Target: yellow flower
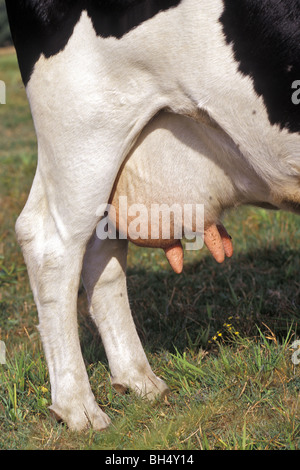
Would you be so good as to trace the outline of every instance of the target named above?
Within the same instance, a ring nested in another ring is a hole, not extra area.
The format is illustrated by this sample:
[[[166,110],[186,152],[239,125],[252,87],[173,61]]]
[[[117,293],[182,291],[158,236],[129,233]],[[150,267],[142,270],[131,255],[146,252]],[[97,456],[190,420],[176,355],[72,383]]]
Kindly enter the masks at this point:
[[[43,393],[47,393],[48,391],[48,389],[46,387],[42,386],[41,385],[40,389],[42,392]]]

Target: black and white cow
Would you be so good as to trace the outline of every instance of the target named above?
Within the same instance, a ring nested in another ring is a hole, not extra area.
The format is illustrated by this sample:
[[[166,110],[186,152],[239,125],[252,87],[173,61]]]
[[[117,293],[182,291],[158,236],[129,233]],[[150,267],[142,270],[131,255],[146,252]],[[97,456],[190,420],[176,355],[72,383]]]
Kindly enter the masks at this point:
[[[136,333],[127,298],[125,270],[127,241],[91,237],[101,217],[100,205],[108,202],[119,168],[137,141],[134,151],[151,160],[151,151],[161,156],[167,152],[172,163],[172,154],[189,148],[197,153],[194,143],[199,143],[199,164],[207,163],[210,169],[203,173],[203,190],[218,191],[216,219],[226,206],[237,205],[237,193],[240,201],[300,212],[300,107],[294,98],[300,78],[300,0],[179,0],[6,0],[8,16],[21,70],[32,112],[38,141],[38,166],[28,201],[16,224],[17,235],[22,247],[39,315],[39,327],[50,372],[53,414],[78,431],[90,424],[95,429],[104,429],[109,423],[109,418],[100,410],[91,391],[80,348],[76,318],[76,300],[81,271],[90,302],[91,313],[99,329],[108,357],[113,383],[118,387],[129,387],[150,397],[167,391],[165,383],[153,374]],[[141,132],[151,139],[148,123],[164,109],[176,116],[175,123],[167,112],[151,122],[160,139],[145,140],[146,156],[142,146]],[[195,140],[184,139],[192,127]],[[228,186],[235,196],[228,197]],[[180,162],[186,158],[182,152]]]

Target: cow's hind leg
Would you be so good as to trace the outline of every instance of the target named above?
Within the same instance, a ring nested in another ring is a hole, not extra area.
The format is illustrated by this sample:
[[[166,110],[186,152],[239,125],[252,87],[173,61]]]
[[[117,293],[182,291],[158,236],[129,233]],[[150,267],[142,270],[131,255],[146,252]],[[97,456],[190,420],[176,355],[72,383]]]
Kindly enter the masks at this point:
[[[76,430],[81,430],[90,425],[95,429],[99,430],[107,427],[110,421],[106,414],[100,410],[91,391],[81,352],[77,326],[77,295],[83,256],[87,240],[87,235],[83,229],[81,237],[78,219],[76,221],[76,233],[72,233],[72,219],[75,212],[70,210],[70,220],[63,216],[63,210],[60,216],[56,213],[56,207],[46,194],[46,188],[38,171],[35,177],[28,201],[16,224],[16,232],[22,248],[39,314],[39,328],[49,369],[52,397],[51,411],[56,418],[67,423],[70,428]]]
[[[126,276],[127,240],[100,240],[95,233],[88,245],[83,264],[83,280],[89,300],[91,314],[99,330],[107,355],[114,387],[121,392],[129,388],[141,395],[152,399],[158,396],[163,396],[168,392],[168,388],[163,380],[157,377],[152,371],[143,349],[135,327],[131,313],[127,295]]]

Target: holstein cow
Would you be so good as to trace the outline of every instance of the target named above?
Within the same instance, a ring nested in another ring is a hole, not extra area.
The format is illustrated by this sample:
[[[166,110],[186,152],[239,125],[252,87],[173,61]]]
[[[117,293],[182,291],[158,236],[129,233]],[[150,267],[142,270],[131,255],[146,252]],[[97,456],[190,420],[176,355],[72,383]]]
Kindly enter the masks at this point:
[[[80,430],[90,424],[95,429],[104,429],[109,423],[109,418],[100,410],[91,391],[80,348],[76,317],[76,303],[81,271],[87,291],[92,315],[99,329],[108,357],[113,383],[118,389],[129,387],[149,397],[165,393],[168,387],[151,371],[134,327],[127,298],[125,270],[127,240],[108,238],[100,240],[96,230],[109,200],[118,211],[118,195],[126,194],[132,203],[139,195],[147,206],[155,196],[158,203],[195,202],[205,205],[204,236],[208,247],[218,246],[217,260],[222,261],[222,241],[225,253],[231,255],[231,243],[219,220],[223,209],[244,202],[300,212],[300,112],[295,95],[300,79],[300,0],[142,0],[7,0],[6,5],[22,76],[32,111],[38,142],[38,165],[29,198],[16,224],[17,235],[23,250],[39,315],[39,325],[50,373],[52,396],[51,412],[73,429]],[[174,236],[167,247],[162,243],[174,268],[181,271],[181,246]],[[133,153],[128,160],[112,191],[119,170],[133,148]],[[122,220],[118,228],[127,232]]]

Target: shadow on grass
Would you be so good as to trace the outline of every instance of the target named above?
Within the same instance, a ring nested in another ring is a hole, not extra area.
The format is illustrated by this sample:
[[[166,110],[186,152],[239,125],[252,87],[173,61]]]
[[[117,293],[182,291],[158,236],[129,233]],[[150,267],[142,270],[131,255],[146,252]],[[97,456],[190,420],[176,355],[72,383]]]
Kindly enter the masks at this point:
[[[198,261],[185,265],[182,275],[176,275],[170,270],[150,270],[135,268],[128,269],[127,275],[130,304],[137,330],[146,351],[153,353],[163,350],[167,350],[172,352],[176,349],[182,351],[188,348],[209,348],[213,346],[216,335],[226,337],[229,327],[234,334],[250,337],[259,334],[256,325],[264,329],[266,324],[277,337],[284,337],[292,324],[295,332],[300,319],[299,252],[280,246],[271,249],[258,249],[252,252],[236,254],[220,266],[210,256],[204,256]],[[105,355],[95,327],[86,314],[86,305],[80,309],[84,312],[82,326],[83,352],[94,360],[105,360]],[[85,294],[81,292],[81,302]]]

